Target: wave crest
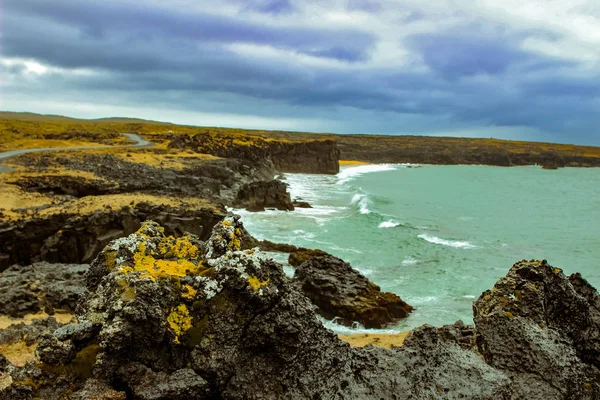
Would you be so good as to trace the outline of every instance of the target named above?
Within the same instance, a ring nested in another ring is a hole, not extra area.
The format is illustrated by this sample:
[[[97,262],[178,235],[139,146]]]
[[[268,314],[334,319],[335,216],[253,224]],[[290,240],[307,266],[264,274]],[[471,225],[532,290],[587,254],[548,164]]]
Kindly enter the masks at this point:
[[[354,178],[367,173],[381,172],[386,171],[396,170],[398,166],[391,164],[375,164],[371,165],[366,165],[355,167],[350,167],[342,169],[337,175],[338,180],[338,184],[343,184]]]
[[[380,228],[392,228],[397,227],[401,225],[401,223],[397,222],[396,222],[393,220],[389,220],[387,221],[382,222],[377,226]]]
[[[435,236],[424,234],[420,234],[418,237],[430,243],[435,244],[447,246],[455,248],[471,249],[477,247],[466,241],[459,241],[443,239]]]

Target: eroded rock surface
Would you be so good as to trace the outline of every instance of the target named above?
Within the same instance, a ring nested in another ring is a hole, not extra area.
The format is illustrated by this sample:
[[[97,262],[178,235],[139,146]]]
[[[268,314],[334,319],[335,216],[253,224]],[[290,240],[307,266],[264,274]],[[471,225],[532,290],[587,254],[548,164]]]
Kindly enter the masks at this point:
[[[398,296],[389,292],[382,292],[378,286],[371,282],[347,263],[336,257],[329,255],[314,256],[318,251],[313,251],[308,259],[301,264],[297,266],[293,281],[296,288],[313,302],[318,308],[318,313],[328,319],[333,319],[340,324],[352,326],[356,321],[367,328],[382,328],[391,323],[408,316],[413,309]],[[289,259],[293,259],[293,255],[299,253],[292,253]]]
[[[478,348],[488,364],[506,373],[512,380],[516,398],[599,399],[600,365],[600,296],[578,273],[566,278],[560,269],[551,267],[546,261],[523,261],[514,265],[507,275],[496,283],[493,289],[483,293],[473,306]]]
[[[168,147],[182,149],[192,149],[197,152],[210,154],[221,157],[234,158],[251,161],[268,160],[281,172],[304,173],[335,174],[339,172],[339,158],[340,154],[335,140],[277,141],[269,140],[254,136],[248,136],[241,138],[235,135],[219,134],[204,132],[192,136],[186,135],[175,135]]]
[[[263,211],[267,208],[275,208],[279,210],[293,211],[295,207],[292,203],[290,196],[287,190],[287,185],[279,180],[271,180],[269,181],[262,181],[250,183],[245,185],[239,190],[236,201],[233,203],[238,207],[244,207],[251,211]]]
[[[37,217],[31,217],[25,220],[0,222],[0,271],[13,264],[27,265],[37,261],[46,261],[56,263],[90,263],[105,245],[114,239],[128,235],[136,231],[144,220],[151,219],[161,222],[168,234],[180,235],[185,231],[195,233],[205,239],[209,237],[212,227],[226,215],[218,210],[205,208],[193,209],[192,207],[159,205],[142,202],[135,205],[112,209],[109,203],[104,209],[82,214],[64,212]]]
[[[56,310],[69,313],[74,313],[80,295],[85,291],[84,280],[84,275],[87,270],[88,266],[84,264],[53,264],[42,262],[26,266],[14,265],[0,274],[0,313],[11,317],[20,318],[27,314],[33,314],[43,311],[51,314]]]

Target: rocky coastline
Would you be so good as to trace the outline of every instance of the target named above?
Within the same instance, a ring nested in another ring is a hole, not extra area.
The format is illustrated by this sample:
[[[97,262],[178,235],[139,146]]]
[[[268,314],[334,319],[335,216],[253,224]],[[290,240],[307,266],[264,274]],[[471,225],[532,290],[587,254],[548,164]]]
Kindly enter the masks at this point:
[[[514,265],[506,275],[474,302],[474,325],[456,324],[437,328],[425,325],[410,332],[401,347],[352,347],[323,326],[316,317],[315,308],[284,274],[281,266],[257,250],[242,250],[243,228],[238,217],[229,216],[215,226],[206,242],[189,233],[178,238],[166,235],[162,226],[146,221],[136,233],[112,241],[98,255],[83,278],[85,289],[77,306],[73,322],[62,326],[49,317],[47,322],[21,326],[35,338],[29,345],[36,345],[32,360],[19,367],[3,356],[0,365],[1,399],[90,399],[212,399],[329,398],[352,399],[439,399],[449,398],[490,399],[596,399],[600,394],[600,369],[598,335],[600,328],[600,296],[579,274],[567,276],[544,261],[523,261]],[[24,341],[24,334],[13,327],[4,333],[7,341]]]
[[[341,339],[320,322],[323,317],[349,327],[357,323],[367,328],[382,328],[409,316],[414,308],[395,294],[384,292],[344,261],[319,250],[257,240],[227,208],[234,207],[259,212],[269,208],[290,211],[311,205],[291,198],[282,175],[287,172],[337,174],[340,157],[349,153],[334,140],[295,140],[233,135],[229,132],[194,131],[177,134],[163,132],[146,136],[156,144],[153,148],[80,150],[25,154],[5,161],[12,171],[0,174],[0,189],[4,197],[0,211],[0,399],[398,399],[600,399],[600,296],[579,274],[567,276],[544,261],[521,261],[473,303],[473,325],[458,323],[442,327],[422,326],[408,333],[391,337]],[[65,134],[108,145],[120,136],[112,129],[95,138],[70,128]],[[297,269],[293,279],[265,251],[289,253],[289,263]],[[39,140],[65,140],[65,136],[54,132]]]

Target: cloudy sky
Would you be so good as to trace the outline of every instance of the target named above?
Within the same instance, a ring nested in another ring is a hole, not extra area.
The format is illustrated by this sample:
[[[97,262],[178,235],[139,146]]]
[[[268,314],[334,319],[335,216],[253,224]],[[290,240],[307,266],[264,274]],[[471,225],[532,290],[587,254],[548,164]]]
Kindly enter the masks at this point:
[[[100,0],[3,0],[0,6],[0,109],[59,114],[81,117],[128,116],[199,125],[347,133],[419,134],[538,140],[600,145],[600,0],[279,0],[148,0],[124,1]]]

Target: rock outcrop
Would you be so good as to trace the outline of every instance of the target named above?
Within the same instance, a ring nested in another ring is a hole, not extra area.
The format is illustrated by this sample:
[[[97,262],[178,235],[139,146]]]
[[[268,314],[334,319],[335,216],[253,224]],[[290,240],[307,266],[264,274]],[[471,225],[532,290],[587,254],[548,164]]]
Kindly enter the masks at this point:
[[[413,309],[398,296],[389,292],[382,292],[378,286],[371,282],[347,263],[336,257],[329,255],[322,255],[311,257],[297,266],[293,280],[294,286],[318,307],[317,313],[328,319],[333,319],[340,324],[351,326],[357,322],[367,328],[381,328],[408,316]]]
[[[0,313],[11,317],[20,318],[27,314],[34,314],[43,311],[52,315],[55,310],[74,314],[80,296],[85,290],[84,275],[88,268],[86,264],[51,264],[43,262],[26,266],[14,265],[1,273],[0,280]]]
[[[76,322],[56,328],[52,334],[42,333],[36,351],[36,361],[19,368],[0,356],[0,399],[170,399],[455,399],[500,400],[533,399],[590,400],[600,398],[600,371],[597,366],[599,294],[577,274],[568,278],[544,262],[518,262],[492,291],[485,292],[474,304],[475,326],[460,324],[436,328],[425,325],[410,332],[402,347],[390,349],[370,347],[353,349],[321,324],[307,298],[297,292],[284,275],[281,266],[255,250],[240,250],[243,228],[237,217],[229,217],[214,227],[211,237],[205,243],[191,233],[178,238],[164,235],[164,229],[154,222],[146,222],[136,233],[110,242],[94,261],[85,279],[87,289],[78,308]]]
[[[507,275],[496,283],[493,289],[484,292],[474,304],[474,320],[477,331],[477,346],[487,363],[510,377],[513,384],[514,398],[585,399],[600,398],[598,387],[600,380],[600,301],[598,294],[578,273],[566,278],[560,269],[551,267],[546,261],[523,261],[514,265]]]
[[[288,262],[291,266],[298,267],[304,262],[316,257],[325,256],[330,256],[327,252],[317,249],[309,249],[301,248],[291,252],[288,257]]]
[[[42,155],[23,155],[13,162],[40,171],[37,175],[12,178],[7,183],[15,184],[25,190],[43,193],[63,194],[78,197],[137,192],[200,197],[226,203],[234,199],[234,195],[243,184],[259,180],[273,179],[275,171],[267,161],[258,159],[253,161],[234,159],[220,159],[200,160],[195,163],[174,168],[161,167],[139,162],[129,161],[111,154],[84,154],[79,158],[63,155],[56,156],[50,153]],[[76,175],[69,175],[68,171],[91,174],[94,178]],[[52,170],[58,168],[58,173]]]
[[[220,157],[241,159],[255,162],[263,160],[269,160],[277,170],[282,172],[301,173],[335,174],[339,172],[339,152],[335,140],[328,139],[324,140],[288,141],[265,139],[254,136],[243,136],[229,135],[206,132],[192,136],[181,134],[172,137],[169,147],[180,149],[191,149],[196,152],[210,154]]]
[[[290,195],[287,190],[287,185],[279,180],[271,180],[269,181],[261,181],[245,184],[239,191],[234,205],[237,207],[244,207],[249,211],[265,211],[266,208],[275,208],[279,210],[293,211],[295,208],[291,201]]]
[[[34,217],[21,221],[10,221],[0,222],[0,271],[13,264],[27,265],[37,261],[46,261],[56,263],[90,263],[108,242],[114,239],[128,235],[139,229],[141,222],[150,219],[160,222],[169,234],[180,235],[187,231],[198,235],[204,239],[209,237],[212,227],[226,215],[209,208],[197,209],[152,204],[143,202],[113,210],[108,203],[106,208],[82,215],[64,212],[42,217]]]

